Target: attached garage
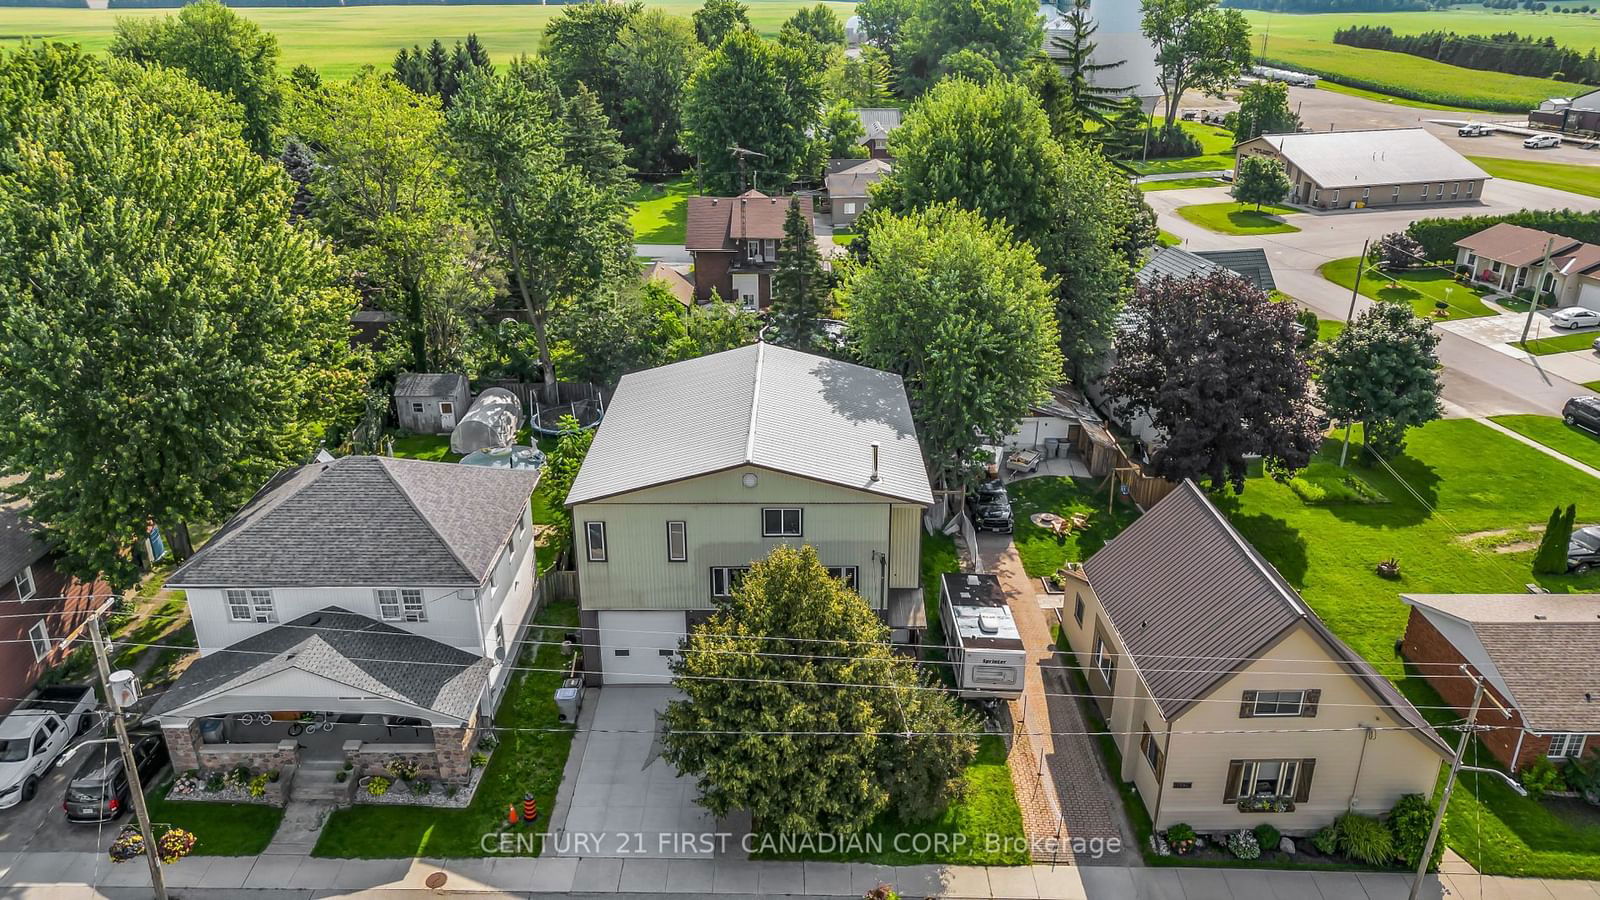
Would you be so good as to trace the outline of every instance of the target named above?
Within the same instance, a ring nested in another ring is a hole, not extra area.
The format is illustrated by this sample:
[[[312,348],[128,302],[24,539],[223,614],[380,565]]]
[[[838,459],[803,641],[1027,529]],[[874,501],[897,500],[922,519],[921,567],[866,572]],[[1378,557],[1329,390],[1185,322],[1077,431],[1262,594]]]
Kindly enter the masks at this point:
[[[604,685],[647,684],[660,685],[670,682],[669,665],[686,631],[686,613],[682,611],[599,611],[598,616],[599,647]]]
[[[1579,293],[1577,297],[1577,304],[1600,312],[1600,282],[1595,282],[1585,279],[1580,284]]]

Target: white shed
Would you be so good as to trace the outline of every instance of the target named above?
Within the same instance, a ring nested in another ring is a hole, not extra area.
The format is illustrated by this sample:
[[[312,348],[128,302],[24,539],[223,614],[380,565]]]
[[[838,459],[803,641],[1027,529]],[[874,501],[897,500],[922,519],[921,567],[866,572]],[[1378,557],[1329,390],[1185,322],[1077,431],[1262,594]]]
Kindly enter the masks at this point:
[[[472,399],[467,378],[460,374],[423,373],[419,374],[402,374],[397,379],[394,391],[396,417],[402,429],[418,434],[448,434],[455,428],[460,416],[466,411]]]

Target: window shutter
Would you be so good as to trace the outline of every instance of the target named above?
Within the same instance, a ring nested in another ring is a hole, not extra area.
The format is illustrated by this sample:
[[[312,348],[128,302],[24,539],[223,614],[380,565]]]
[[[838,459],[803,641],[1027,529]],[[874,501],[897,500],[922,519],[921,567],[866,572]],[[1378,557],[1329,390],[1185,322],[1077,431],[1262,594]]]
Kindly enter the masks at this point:
[[[1237,788],[1244,762],[1240,760],[1232,760],[1229,764],[1223,792],[1223,801],[1226,804],[1237,801]]]
[[[1254,707],[1258,692],[1254,690],[1243,691],[1239,715],[1240,718],[1252,718]]]
[[[1315,759],[1300,759],[1294,798],[1296,803],[1308,802],[1316,761]]]
[[[1314,718],[1317,714],[1320,697],[1321,689],[1311,689],[1305,691],[1302,709],[1302,717]]]

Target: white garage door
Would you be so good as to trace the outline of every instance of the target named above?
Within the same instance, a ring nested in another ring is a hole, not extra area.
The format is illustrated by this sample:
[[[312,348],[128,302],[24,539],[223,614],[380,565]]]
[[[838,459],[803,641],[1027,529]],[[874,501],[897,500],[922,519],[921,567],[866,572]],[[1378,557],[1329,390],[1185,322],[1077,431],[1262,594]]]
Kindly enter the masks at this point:
[[[682,611],[601,611],[598,615],[599,638],[603,679],[605,684],[664,684],[670,681],[669,664],[686,630],[686,614]]]
[[[1581,284],[1577,303],[1588,308],[1600,311],[1600,284],[1585,282]]]

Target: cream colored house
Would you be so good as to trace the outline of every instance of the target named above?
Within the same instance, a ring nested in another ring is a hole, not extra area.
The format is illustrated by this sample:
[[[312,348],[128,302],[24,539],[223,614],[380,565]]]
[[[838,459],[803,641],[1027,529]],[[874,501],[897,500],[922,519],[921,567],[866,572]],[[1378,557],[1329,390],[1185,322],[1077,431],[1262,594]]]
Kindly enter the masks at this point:
[[[895,631],[895,640],[912,640],[925,623],[919,577],[921,513],[934,500],[901,380],[892,374],[762,343],[624,376],[566,501],[573,514],[586,671],[591,684],[661,684],[687,627],[705,618],[751,564],[781,544],[815,547],[824,564],[853,586]]]
[[[1383,815],[1403,794],[1432,792],[1447,746],[1391,684],[1329,631],[1276,570],[1249,545],[1192,482],[1187,481],[1085,563],[1082,578],[1069,584],[1062,616],[1065,638],[1116,738],[1122,757],[1121,780],[1135,784],[1158,830],[1183,822],[1202,832],[1248,828],[1267,821],[1289,835],[1313,832],[1348,809]]]

